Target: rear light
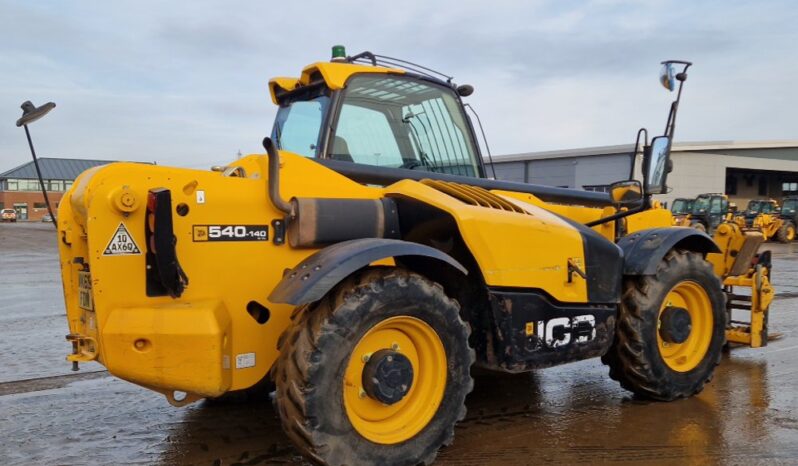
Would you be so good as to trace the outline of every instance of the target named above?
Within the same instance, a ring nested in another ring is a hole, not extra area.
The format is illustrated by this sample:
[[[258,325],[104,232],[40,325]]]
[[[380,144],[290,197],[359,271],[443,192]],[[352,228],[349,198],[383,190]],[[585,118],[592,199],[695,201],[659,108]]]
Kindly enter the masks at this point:
[[[147,200],[146,219],[146,241],[147,247],[146,260],[147,296],[166,296],[179,297],[188,283],[188,278],[180,266],[176,254],[176,244],[177,240],[174,234],[171,204],[171,192],[165,188],[157,188],[149,191]]]

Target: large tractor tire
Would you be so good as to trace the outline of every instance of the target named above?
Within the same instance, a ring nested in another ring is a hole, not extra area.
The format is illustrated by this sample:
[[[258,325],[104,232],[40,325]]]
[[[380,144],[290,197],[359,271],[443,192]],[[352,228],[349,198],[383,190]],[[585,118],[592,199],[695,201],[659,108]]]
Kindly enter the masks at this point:
[[[624,290],[614,343],[601,360],[610,367],[610,377],[620,382],[621,386],[639,396],[657,400],[668,401],[697,394],[712,377],[715,367],[719,363],[724,345],[727,317],[721,284],[712,267],[699,253],[685,251],[671,250],[659,265],[656,275],[628,277],[624,280]]]
[[[690,223],[690,227],[691,227],[698,230],[702,232],[706,232],[707,230],[706,226],[702,223],[697,221]]]
[[[779,229],[777,233],[777,238],[779,242],[784,243],[788,243],[792,242],[795,238],[796,234],[796,228],[794,224],[789,221],[785,221]]]
[[[476,356],[468,343],[470,328],[460,317],[458,303],[446,295],[440,285],[414,273],[394,268],[374,268],[350,277],[318,302],[298,308],[294,313],[292,324],[281,337],[278,346],[281,352],[273,375],[277,386],[275,402],[284,430],[303,454],[318,463],[332,465],[404,465],[431,464],[440,448],[453,442],[455,423],[465,417],[465,396],[474,388],[470,370]]]

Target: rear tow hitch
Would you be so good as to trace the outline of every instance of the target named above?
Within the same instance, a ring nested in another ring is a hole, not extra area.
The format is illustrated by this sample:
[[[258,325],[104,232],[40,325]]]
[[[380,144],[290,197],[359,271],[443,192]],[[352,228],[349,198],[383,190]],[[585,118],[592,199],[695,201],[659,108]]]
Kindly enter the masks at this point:
[[[68,355],[66,359],[72,362],[72,371],[79,371],[79,362],[89,362],[95,360],[97,357],[97,347],[96,342],[93,338],[76,334],[68,334],[65,339],[72,344],[72,353]]]

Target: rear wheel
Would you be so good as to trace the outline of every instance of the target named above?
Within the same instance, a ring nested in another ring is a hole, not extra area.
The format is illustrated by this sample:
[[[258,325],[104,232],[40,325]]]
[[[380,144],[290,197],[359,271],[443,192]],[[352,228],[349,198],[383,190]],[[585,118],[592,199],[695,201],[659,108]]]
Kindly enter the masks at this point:
[[[777,233],[777,239],[782,243],[787,243],[792,242],[795,238],[796,232],[796,228],[794,224],[789,221],[785,221],[783,225],[779,229]]]
[[[317,303],[296,309],[291,326],[280,339],[279,346],[281,353],[275,370],[276,406],[286,432],[303,454],[319,463],[334,465],[384,464],[411,465],[432,462],[441,446],[452,443],[454,424],[465,416],[464,399],[474,386],[469,370],[474,361],[474,351],[468,346],[469,328],[461,319],[457,302],[447,297],[441,286],[413,273],[398,269],[371,269],[346,280]]]
[[[610,367],[610,376],[621,383],[622,387],[643,397],[667,401],[699,393],[710,379],[720,359],[725,339],[726,316],[725,299],[720,282],[711,265],[698,253],[673,250],[660,263],[656,275],[625,278],[624,292],[615,340],[602,361]]]

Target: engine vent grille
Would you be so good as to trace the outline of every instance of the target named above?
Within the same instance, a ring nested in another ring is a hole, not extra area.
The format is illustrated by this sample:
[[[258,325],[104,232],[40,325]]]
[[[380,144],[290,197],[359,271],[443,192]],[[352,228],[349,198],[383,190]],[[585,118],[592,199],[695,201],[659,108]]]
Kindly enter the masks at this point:
[[[428,179],[419,181],[423,184],[442,192],[459,200],[467,204],[529,215],[527,212],[516,205],[498,196],[483,188],[464,184]]]

